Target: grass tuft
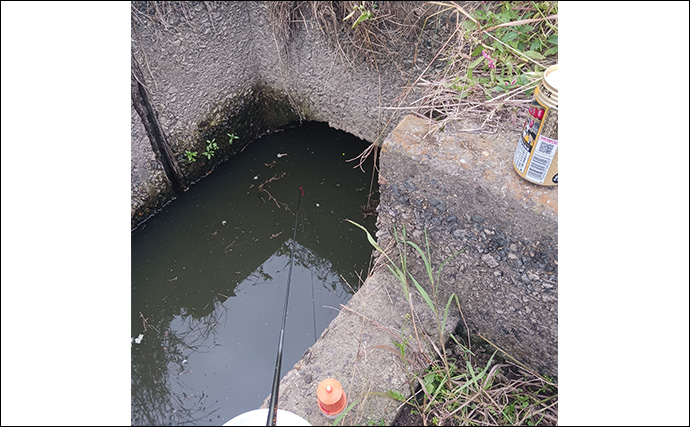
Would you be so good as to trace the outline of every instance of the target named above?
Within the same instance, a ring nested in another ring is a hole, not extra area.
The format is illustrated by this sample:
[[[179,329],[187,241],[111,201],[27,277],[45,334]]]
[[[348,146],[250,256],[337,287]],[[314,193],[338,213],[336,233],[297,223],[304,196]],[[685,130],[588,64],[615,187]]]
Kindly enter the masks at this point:
[[[382,395],[401,402],[409,416],[418,417],[422,425],[530,425],[558,425],[558,385],[554,379],[537,374],[491,342],[479,336],[495,350],[490,354],[483,345],[472,348],[470,331],[464,319],[460,302],[455,293],[449,297],[442,312],[437,302],[439,282],[442,268],[455,254],[443,261],[435,275],[432,267],[431,246],[425,229],[425,249],[407,239],[404,227],[401,232],[393,230],[398,253],[395,257],[381,247],[364,227],[352,221],[347,221],[365,231],[368,241],[382,256],[391,272],[400,283],[410,307],[403,326],[410,322],[419,346],[419,353],[425,358],[428,367],[422,372],[408,371],[411,397],[407,398],[400,393],[390,390]],[[416,291],[435,315],[438,328],[438,337],[434,338],[419,333],[411,293]],[[407,253],[409,247],[420,256],[425,270],[427,283],[418,281],[410,271]],[[451,307],[457,308],[467,335],[451,332],[446,340],[446,330],[449,311]],[[403,330],[400,342],[396,343],[401,361],[408,367],[407,336]],[[430,357],[424,349],[433,349],[436,357]],[[435,342],[441,342],[440,350]],[[426,339],[423,344],[420,335]],[[409,286],[410,280],[415,287]]]

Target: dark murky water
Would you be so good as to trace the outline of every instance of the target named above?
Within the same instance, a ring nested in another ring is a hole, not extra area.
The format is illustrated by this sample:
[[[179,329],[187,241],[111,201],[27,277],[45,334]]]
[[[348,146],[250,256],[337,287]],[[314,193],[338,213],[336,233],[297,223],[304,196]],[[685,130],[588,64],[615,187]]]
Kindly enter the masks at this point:
[[[324,124],[312,123],[264,137],[250,145],[244,152],[224,164],[132,233],[132,337],[142,340],[132,343],[131,411],[132,425],[219,425],[244,412],[258,408],[271,390],[290,261],[290,249],[300,186],[305,190],[301,197],[281,375],[286,373],[336,315],[339,304],[347,302],[359,284],[358,273],[365,277],[372,249],[361,231],[343,220],[348,217],[374,231],[374,216],[363,217],[362,206],[366,204],[371,177],[372,158],[364,166],[366,173],[352,167],[357,162],[345,162],[361,153],[368,144],[350,135],[330,128]]]

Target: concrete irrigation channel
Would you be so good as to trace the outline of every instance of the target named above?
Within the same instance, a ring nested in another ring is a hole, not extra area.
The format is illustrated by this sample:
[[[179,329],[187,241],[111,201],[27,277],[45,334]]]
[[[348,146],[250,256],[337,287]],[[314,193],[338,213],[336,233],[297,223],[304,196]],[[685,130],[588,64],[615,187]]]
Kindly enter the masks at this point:
[[[376,210],[378,230],[374,236],[380,248],[394,248],[404,226],[405,237],[425,249],[428,241],[435,272],[445,260],[436,297],[442,308],[450,295],[457,295],[469,330],[486,338],[538,373],[558,376],[558,187],[538,187],[519,177],[511,166],[519,129],[489,135],[462,131],[474,124],[459,122],[441,132],[431,132],[426,120],[407,114],[405,109],[387,110],[381,107],[399,105],[413,78],[432,61],[442,39],[443,26],[425,32],[421,39],[414,33],[384,39],[386,53],[373,62],[363,55],[360,60],[325,32],[316,8],[292,9],[287,24],[273,2],[166,3],[165,14],[154,9],[155,3],[132,2],[132,229],[263,134],[301,121],[319,121],[378,145],[380,201]],[[451,306],[444,338],[438,338],[438,319],[416,290],[412,291],[413,314],[400,283],[381,261],[316,342],[281,380],[279,407],[297,414],[314,425],[327,425],[333,422],[321,414],[317,405],[316,387],[325,378],[338,378],[351,404],[345,424],[366,424],[383,420],[389,425],[395,417],[400,403],[384,396],[389,390],[410,396],[409,370],[423,371],[426,362],[418,350],[425,346],[416,336],[446,339],[448,332],[464,327],[459,311]],[[185,162],[185,151],[202,151],[205,141],[231,132],[241,137],[235,144],[223,146],[212,159]],[[432,295],[421,258],[410,251],[408,269]],[[399,2],[399,15],[422,17],[423,2]],[[403,338],[411,354],[403,364],[398,349]],[[410,315],[415,318],[416,332],[411,329]]]

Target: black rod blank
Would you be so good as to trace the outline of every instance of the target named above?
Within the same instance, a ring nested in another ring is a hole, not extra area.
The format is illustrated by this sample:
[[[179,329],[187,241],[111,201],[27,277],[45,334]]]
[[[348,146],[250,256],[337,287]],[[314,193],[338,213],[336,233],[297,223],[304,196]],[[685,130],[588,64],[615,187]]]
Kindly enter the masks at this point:
[[[298,218],[301,195],[303,195],[303,190],[301,186],[299,190],[297,208],[295,216],[295,221],[291,251],[291,255],[289,271],[284,306],[282,322],[280,332],[279,343],[272,388],[267,421],[266,426],[276,426],[278,405],[278,396],[283,346],[285,325],[288,306],[290,287],[296,241],[296,235],[298,223]]]

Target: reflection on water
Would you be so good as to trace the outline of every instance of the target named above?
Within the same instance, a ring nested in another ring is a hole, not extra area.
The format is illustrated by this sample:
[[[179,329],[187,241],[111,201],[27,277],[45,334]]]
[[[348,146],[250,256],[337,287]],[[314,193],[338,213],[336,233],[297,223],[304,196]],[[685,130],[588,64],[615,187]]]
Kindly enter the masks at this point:
[[[301,202],[285,336],[282,374],[286,373],[334,317],[340,304],[348,301],[358,284],[357,274],[365,274],[371,249],[355,228],[342,220],[350,217],[373,229],[373,216],[363,220],[361,206],[366,203],[372,166],[364,174],[345,161],[362,151],[366,144],[349,135],[315,124],[266,137],[254,144],[183,195],[132,234],[132,337],[144,334],[139,344],[132,342],[132,425],[218,425],[243,412],[258,408],[270,393],[290,261],[291,240],[299,186],[306,190]]]

